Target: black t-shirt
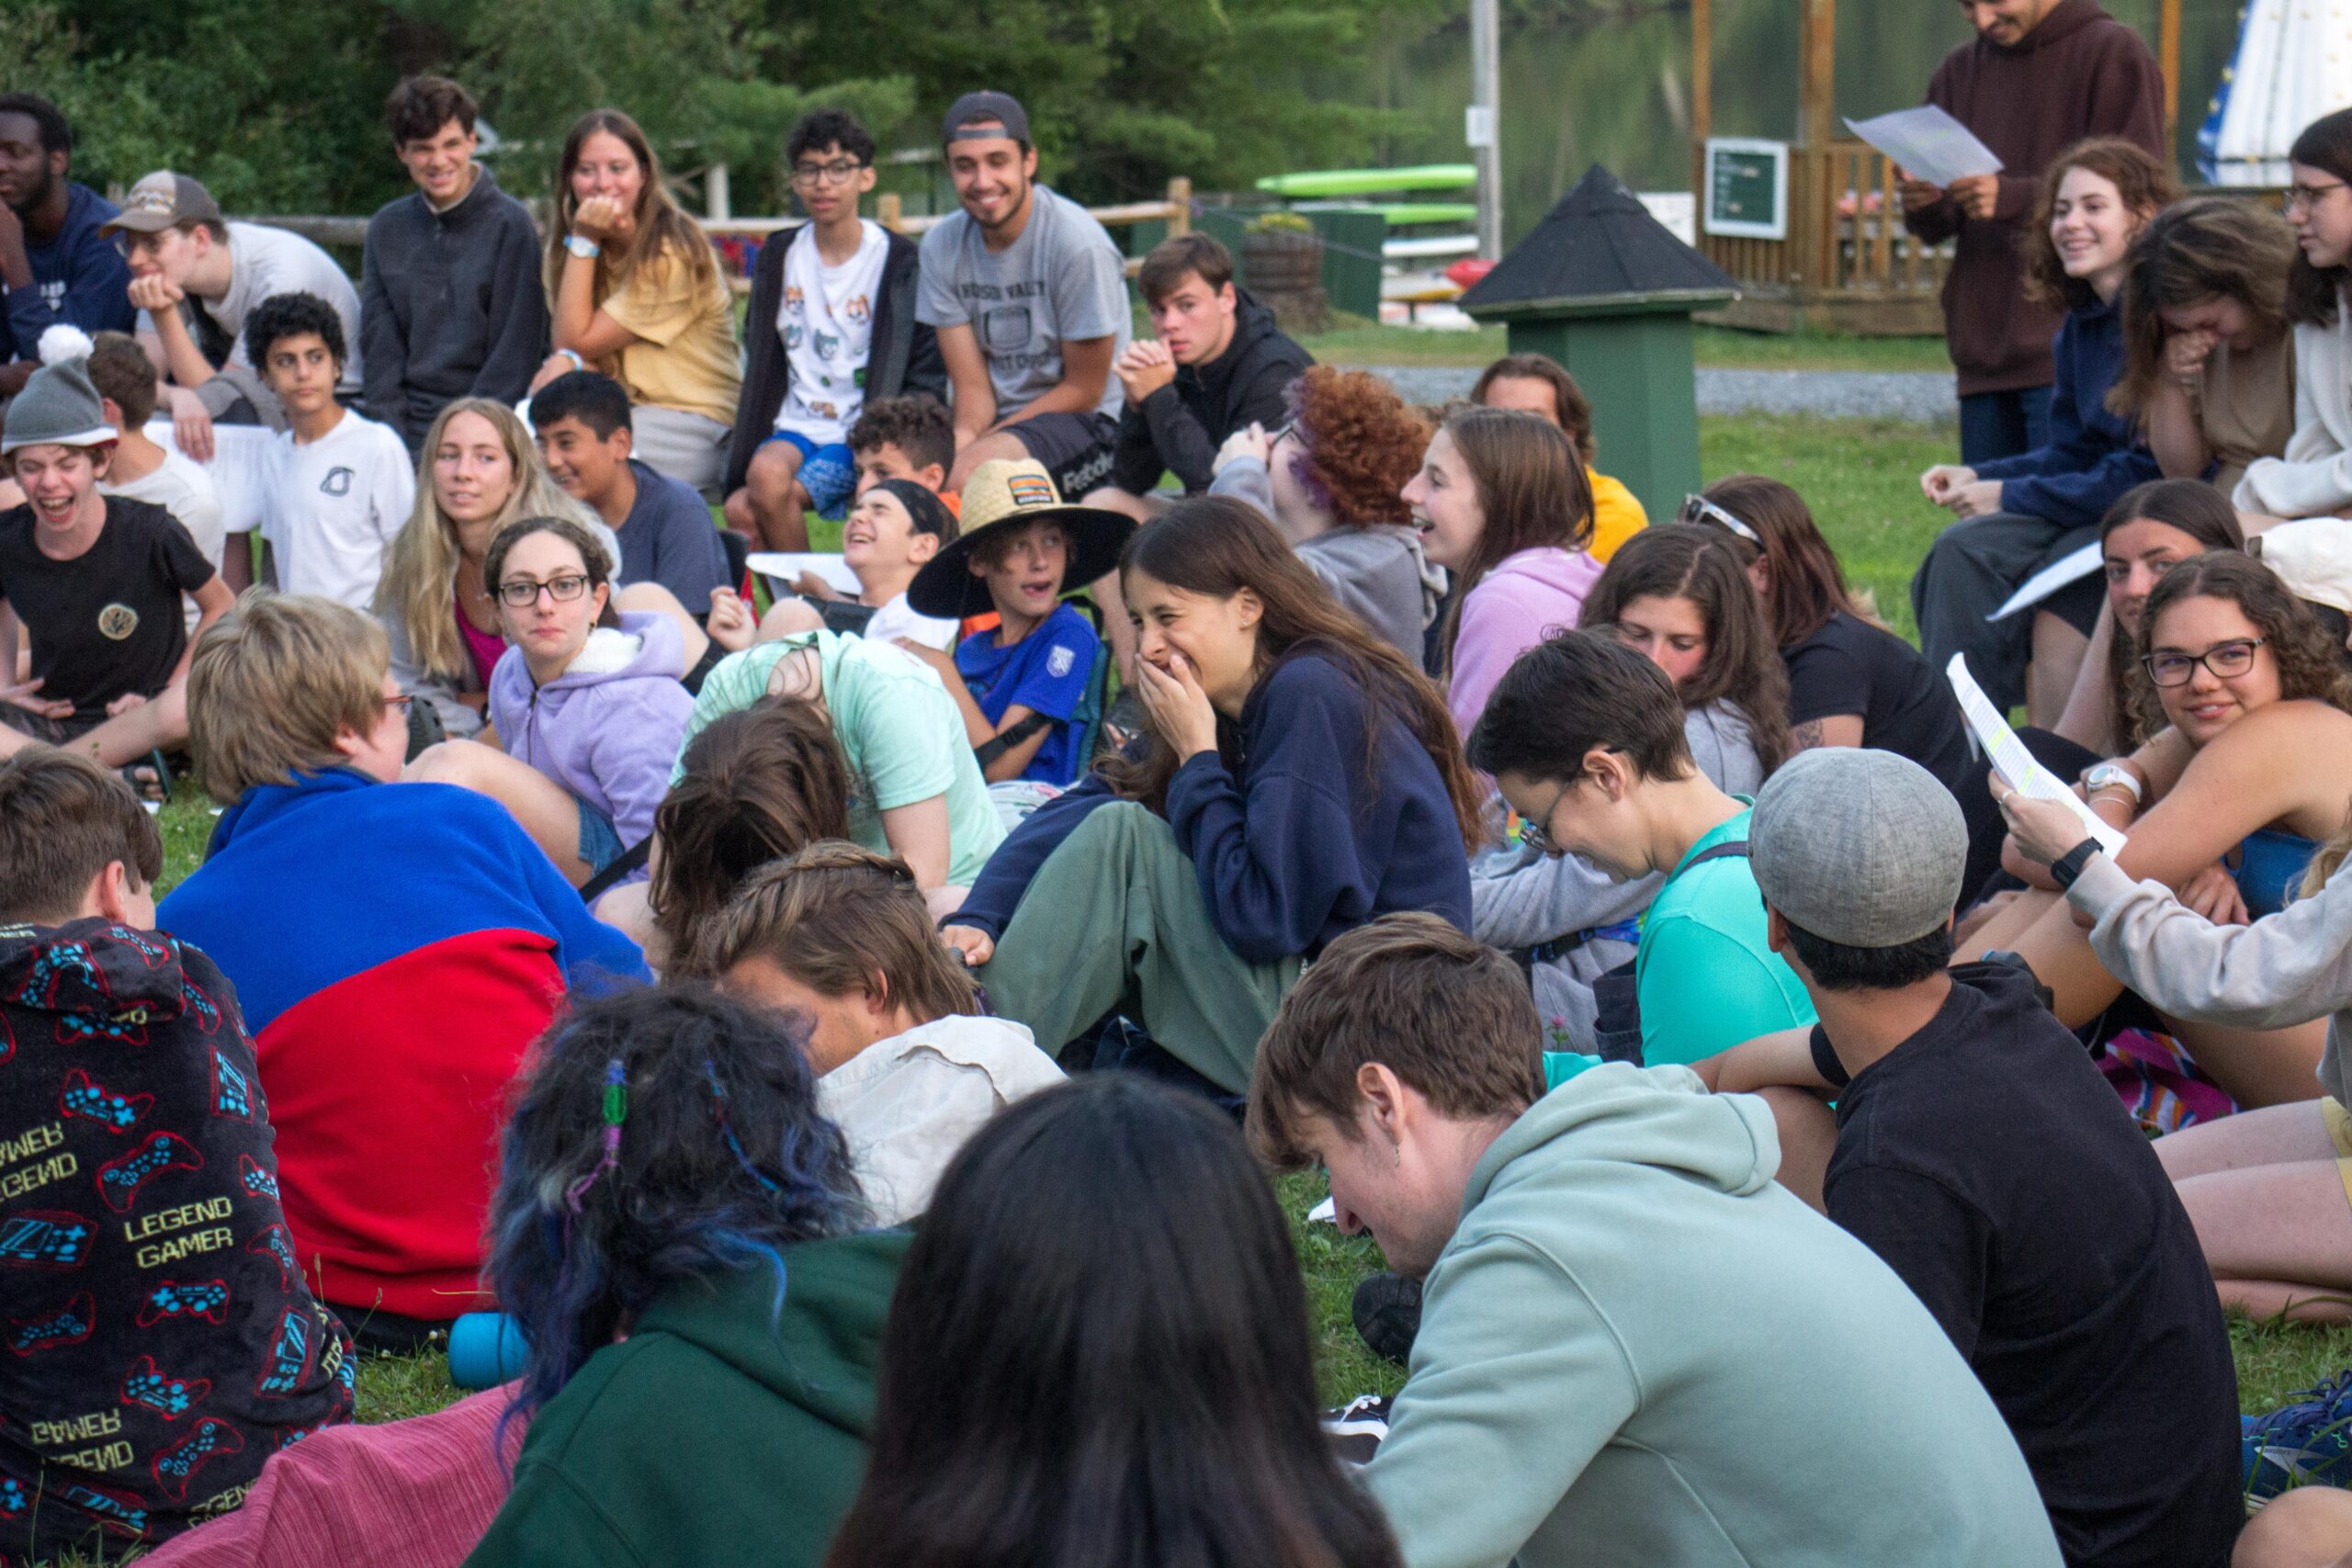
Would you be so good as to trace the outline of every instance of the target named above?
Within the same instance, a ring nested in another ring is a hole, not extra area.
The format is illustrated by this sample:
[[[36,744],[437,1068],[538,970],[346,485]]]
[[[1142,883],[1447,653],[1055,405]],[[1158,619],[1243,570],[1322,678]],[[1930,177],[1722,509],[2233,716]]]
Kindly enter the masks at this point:
[[[2236,1378],[2224,1322],[2192,1226],[2154,1153],[2072,1033],[2035,1001],[2030,976],[2006,965],[1957,967],[1950,998],[1928,1026],[1848,1082],[1821,1028],[1812,1039],[1816,1069],[1843,1090],[1824,1190],[1828,1215],[1886,1260],[1944,1326],[2007,1421],[2031,1469],[2068,1563],[2111,1568],[2223,1568],[2241,1523]]]
[[[185,528],[160,505],[113,496],[106,500],[106,521],[92,548],[71,560],[52,560],[40,553],[29,503],[0,513],[0,592],[30,634],[33,675],[43,680],[40,698],[73,701],[79,714],[91,715],[130,692],[152,697],[166,686],[187,640],[181,599],[217,575]]]
[[[1966,785],[1971,753],[1958,704],[1946,681],[1917,649],[1897,636],[1846,612],[1837,613],[1812,637],[1781,649],[1790,684],[1790,720],[1796,726],[1839,715],[1861,717],[1863,746],[1894,752],[1923,765],[1956,794]]]

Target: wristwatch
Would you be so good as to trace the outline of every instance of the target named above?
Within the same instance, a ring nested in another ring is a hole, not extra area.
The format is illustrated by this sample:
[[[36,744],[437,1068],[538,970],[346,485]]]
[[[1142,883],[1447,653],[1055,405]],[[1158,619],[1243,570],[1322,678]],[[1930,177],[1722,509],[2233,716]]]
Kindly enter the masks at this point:
[[[584,259],[594,259],[601,254],[600,245],[595,242],[575,233],[566,236],[565,246],[571,255]]]
[[[2086,837],[2051,864],[2051,874],[2061,889],[2070,888],[2085,869],[2092,857],[2100,852],[2101,847],[2097,839]]]
[[[2088,768],[2081,776],[2087,794],[2108,788],[2118,788],[2129,795],[2135,809],[2141,805],[2143,799],[2143,790],[2139,778],[2132,769],[2116,761],[2103,761]]]

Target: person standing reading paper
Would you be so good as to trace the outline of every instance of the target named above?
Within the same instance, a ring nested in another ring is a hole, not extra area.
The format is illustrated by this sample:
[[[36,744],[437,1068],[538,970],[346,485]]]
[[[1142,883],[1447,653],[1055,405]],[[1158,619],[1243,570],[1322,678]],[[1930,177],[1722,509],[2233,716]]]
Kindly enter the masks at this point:
[[[1962,461],[1968,464],[2024,452],[2044,444],[2057,311],[2029,302],[2022,293],[2017,233],[2036,205],[2040,174],[2061,150],[2087,136],[2118,135],[2162,156],[2162,78],[2146,43],[2092,0],[1958,0],[1977,36],[1948,55],[1932,75],[1926,97],[1963,123],[2003,161],[2004,173],[1967,176],[1945,186],[1909,177],[1899,187],[1908,231],[1931,245],[1957,238],[1957,253],[1942,290],[1949,351],[1959,374]]]

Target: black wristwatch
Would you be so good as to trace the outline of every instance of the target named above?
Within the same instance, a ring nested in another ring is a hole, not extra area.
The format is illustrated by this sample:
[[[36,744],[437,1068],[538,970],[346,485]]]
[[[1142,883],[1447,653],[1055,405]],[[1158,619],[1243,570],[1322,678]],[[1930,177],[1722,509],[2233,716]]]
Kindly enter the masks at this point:
[[[2071,888],[2093,856],[2100,852],[2101,847],[2097,839],[2086,837],[2050,865],[2052,876],[2062,890]]]

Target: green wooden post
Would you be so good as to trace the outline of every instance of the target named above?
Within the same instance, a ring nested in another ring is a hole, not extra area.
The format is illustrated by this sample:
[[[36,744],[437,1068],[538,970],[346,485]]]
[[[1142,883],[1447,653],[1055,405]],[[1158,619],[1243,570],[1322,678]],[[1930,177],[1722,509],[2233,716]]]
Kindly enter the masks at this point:
[[[1592,403],[1598,468],[1627,485],[1653,521],[1671,521],[1685,496],[1702,488],[1690,302],[1676,299],[1653,305],[1606,305],[1589,312],[1558,304],[1538,318],[1508,320],[1510,351],[1540,353],[1560,364],[1574,376]]]

